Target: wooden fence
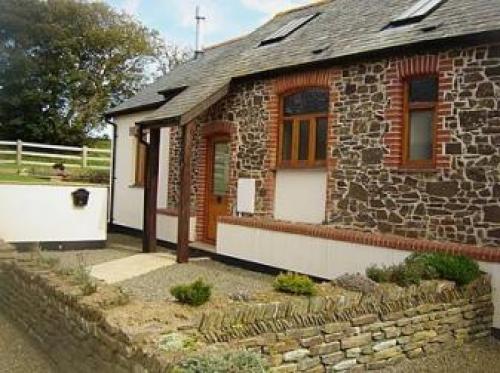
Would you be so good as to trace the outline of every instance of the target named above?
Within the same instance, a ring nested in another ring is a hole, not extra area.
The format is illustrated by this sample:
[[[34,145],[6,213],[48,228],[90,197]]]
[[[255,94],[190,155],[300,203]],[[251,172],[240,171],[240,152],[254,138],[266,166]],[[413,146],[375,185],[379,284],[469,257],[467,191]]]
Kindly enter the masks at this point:
[[[25,142],[19,141],[0,141],[0,164],[14,164],[20,167],[24,165],[42,166],[51,167],[56,163],[63,163],[65,167],[72,168],[83,168],[107,170],[110,168],[111,160],[111,150],[107,149],[92,148],[86,147],[76,147],[53,145]]]

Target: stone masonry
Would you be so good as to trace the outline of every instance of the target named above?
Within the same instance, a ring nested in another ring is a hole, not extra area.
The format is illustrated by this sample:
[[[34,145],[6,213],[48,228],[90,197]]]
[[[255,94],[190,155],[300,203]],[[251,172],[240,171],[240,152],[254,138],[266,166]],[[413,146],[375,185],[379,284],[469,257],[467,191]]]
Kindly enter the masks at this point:
[[[234,213],[236,180],[241,176],[257,179],[256,216],[273,217],[274,184],[280,95],[287,92],[281,89],[284,81],[293,82],[287,88],[296,89],[312,86],[327,86],[330,91],[331,106],[327,169],[328,175],[326,208],[329,226],[375,233],[389,233],[415,239],[426,239],[484,246],[500,246],[500,45],[483,45],[464,48],[366,61],[346,66],[333,66],[324,72],[328,78],[317,78],[319,71],[305,71],[235,84],[230,94],[197,120],[195,148],[193,199],[198,218],[202,217],[204,181],[203,129],[222,121],[232,128],[233,161],[231,167],[230,205]],[[420,170],[405,169],[401,167],[402,81],[410,76],[431,73],[439,76],[439,95],[436,136],[436,164],[432,169]],[[173,130],[170,165],[169,207],[176,208],[178,196],[178,140]]]

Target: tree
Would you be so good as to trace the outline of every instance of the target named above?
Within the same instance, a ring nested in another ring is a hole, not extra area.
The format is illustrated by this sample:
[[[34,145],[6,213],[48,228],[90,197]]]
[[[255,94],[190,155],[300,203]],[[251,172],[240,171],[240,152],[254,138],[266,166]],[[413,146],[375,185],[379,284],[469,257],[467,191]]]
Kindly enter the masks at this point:
[[[89,133],[103,129],[102,115],[109,107],[134,94],[145,80],[151,60],[159,58],[163,46],[157,32],[147,28],[126,14],[118,12],[102,2],[93,2],[74,0],[0,0],[0,139],[32,141],[74,145],[81,145],[89,142]]]

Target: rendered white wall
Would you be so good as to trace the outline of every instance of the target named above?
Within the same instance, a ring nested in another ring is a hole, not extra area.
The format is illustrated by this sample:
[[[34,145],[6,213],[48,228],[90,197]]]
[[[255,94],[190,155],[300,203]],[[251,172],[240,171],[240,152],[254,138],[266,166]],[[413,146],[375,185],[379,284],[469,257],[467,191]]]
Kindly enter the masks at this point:
[[[120,225],[137,229],[142,229],[143,221],[143,188],[134,187],[135,173],[136,138],[130,135],[129,129],[135,125],[135,123],[151,113],[151,111],[146,111],[138,114],[133,114],[121,116],[114,119],[117,124],[116,157],[116,174],[114,204],[114,224]],[[169,130],[165,128],[161,130],[159,183],[158,192],[158,204],[159,208],[165,208],[167,201],[168,174]]]
[[[326,198],[326,172],[323,170],[278,170],[276,176],[275,209],[275,218],[281,220],[318,224],[325,220]]]
[[[81,186],[38,185],[24,185],[0,184],[0,237],[8,242],[57,242],[80,241],[102,241],[107,239],[107,208],[108,188],[84,186],[90,193],[88,205],[81,208],[74,207],[71,193]]]
[[[159,239],[173,243],[177,243],[177,236],[178,218],[174,216],[163,215],[159,214],[157,222],[157,236]],[[192,217],[190,221],[190,230],[189,241],[195,241],[196,233],[196,218]]]
[[[364,273],[367,267],[374,264],[381,265],[388,265],[400,263],[411,253],[407,251],[397,250],[312,237],[227,224],[218,224],[217,253],[278,268],[307,274],[327,279],[333,279],[345,273]],[[500,329],[500,263],[486,263],[480,262],[481,268],[492,275],[493,291],[493,300],[495,307],[494,326]]]

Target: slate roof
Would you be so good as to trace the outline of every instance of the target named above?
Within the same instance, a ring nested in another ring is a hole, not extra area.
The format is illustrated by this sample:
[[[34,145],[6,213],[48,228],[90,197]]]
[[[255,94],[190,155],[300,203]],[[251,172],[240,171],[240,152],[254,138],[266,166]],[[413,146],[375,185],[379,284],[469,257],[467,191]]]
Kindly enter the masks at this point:
[[[270,21],[246,36],[206,50],[201,58],[187,62],[107,113],[111,115],[132,109],[155,104],[162,105],[142,122],[149,124],[167,119],[185,121],[186,115],[203,102],[224,93],[232,79],[279,69],[325,61],[334,61],[340,58],[423,42],[500,30],[499,0],[448,0],[432,13],[418,23],[394,28],[383,28],[417,0],[328,0],[279,14]],[[261,41],[294,19],[320,12],[319,16],[280,42],[259,47]],[[183,91],[167,102],[158,92],[178,89],[185,86]]]

